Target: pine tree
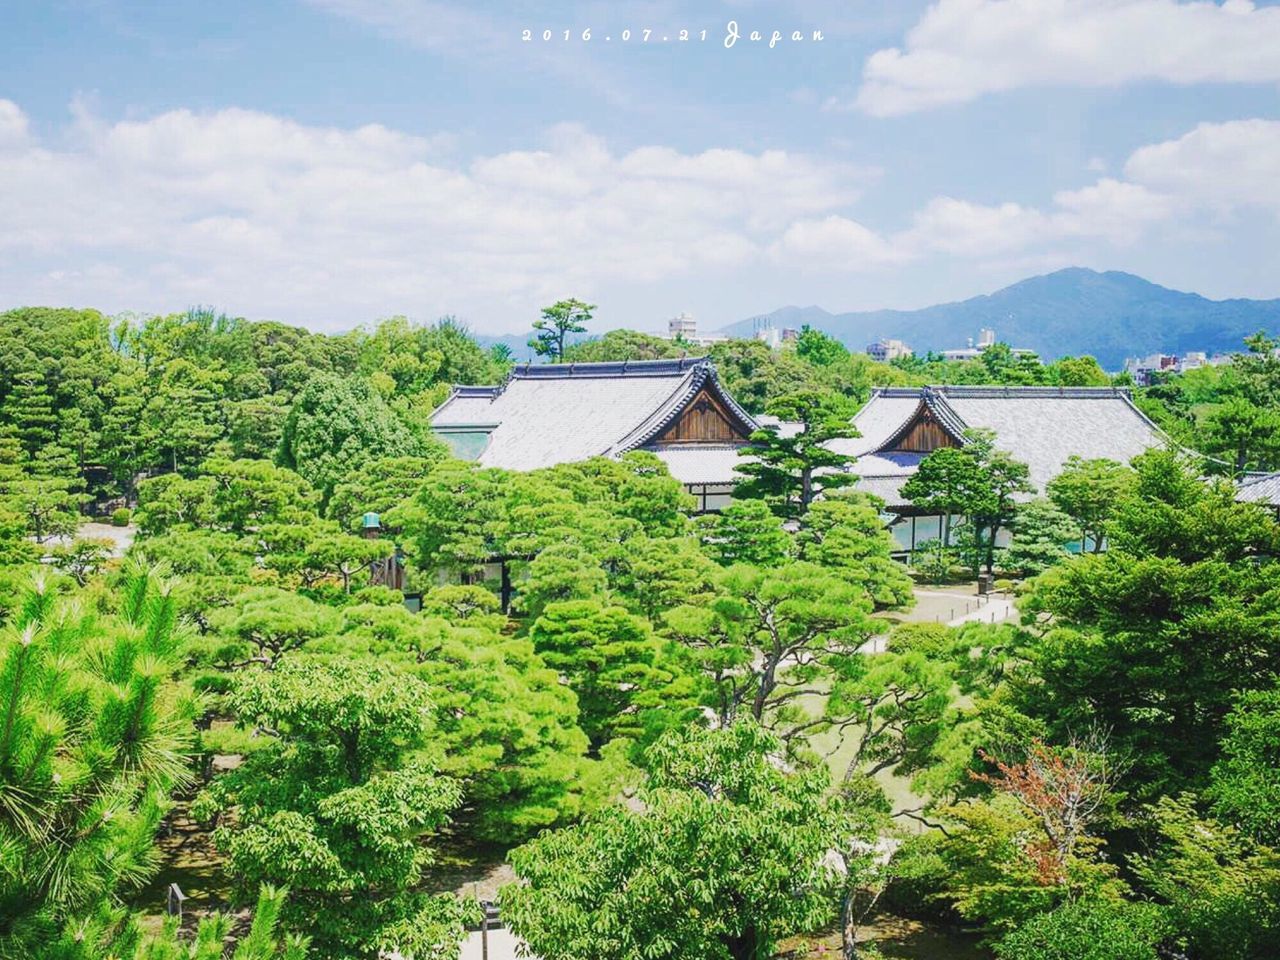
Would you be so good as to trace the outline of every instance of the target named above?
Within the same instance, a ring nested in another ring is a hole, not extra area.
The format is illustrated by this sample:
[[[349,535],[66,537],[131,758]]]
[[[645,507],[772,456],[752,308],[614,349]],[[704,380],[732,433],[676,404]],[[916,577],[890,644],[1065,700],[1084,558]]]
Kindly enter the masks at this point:
[[[97,918],[115,919],[121,894],[147,880],[154,863],[153,836],[167,805],[169,791],[188,777],[184,758],[192,730],[194,699],[174,678],[182,635],[167,586],[155,572],[132,566],[120,582],[120,614],[98,617],[63,599],[43,579],[37,578],[19,602],[11,622],[0,633],[0,850],[5,868],[0,871],[0,958],[32,957],[73,925]]]
[[[52,442],[56,435],[57,416],[43,377],[37,369],[25,369],[14,375],[9,392],[0,408],[0,420],[12,425],[27,456],[33,459],[44,446]]]

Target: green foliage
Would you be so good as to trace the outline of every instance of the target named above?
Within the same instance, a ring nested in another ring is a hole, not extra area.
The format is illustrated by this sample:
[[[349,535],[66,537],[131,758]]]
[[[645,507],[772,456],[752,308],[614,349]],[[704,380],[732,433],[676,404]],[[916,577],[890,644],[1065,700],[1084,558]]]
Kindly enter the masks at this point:
[[[791,539],[785,531],[781,520],[763,500],[736,499],[722,511],[699,518],[703,545],[709,555],[718,563],[724,566],[742,563],[766,567],[782,563],[790,557],[793,549]]]
[[[807,391],[777,398],[767,406],[766,411],[783,422],[799,426],[793,430],[771,425],[753,433],[750,446],[739,452],[746,458],[736,469],[747,478],[737,483],[734,497],[764,499],[781,517],[796,518],[818,497],[854,483],[857,477],[842,470],[854,460],[852,456],[837,452],[830,442],[858,436],[850,421],[856,406],[834,392]]]
[[[1078,524],[1080,541],[1092,540],[1094,553],[1101,550],[1106,532],[1106,525],[1119,505],[1131,492],[1135,479],[1134,471],[1127,466],[1105,459],[1086,460],[1073,456],[1067,460],[1059,474],[1048,482],[1045,492],[1055,505]]]
[[[575,544],[552,545],[541,551],[529,565],[528,576],[521,584],[519,607],[532,620],[538,619],[549,604],[575,600],[587,600],[602,596],[606,587],[606,577],[596,557]]]
[[[619,607],[609,607],[595,599],[550,603],[530,628],[529,636],[542,659],[561,676],[578,697],[581,727],[597,749],[613,737],[645,738],[656,723],[687,722],[694,691],[692,678],[683,675],[674,652],[654,635],[648,622]]]
[[[568,335],[585,332],[587,323],[591,320],[597,306],[575,299],[560,300],[548,307],[543,308],[541,317],[533,324],[534,336],[528,343],[538,356],[545,357],[551,362],[560,362],[565,358]]]
[[[1280,621],[1280,565],[1257,563],[1257,555],[1273,553],[1280,528],[1254,505],[1236,503],[1230,486],[1202,483],[1194,467],[1170,452],[1156,451],[1137,458],[1134,494],[1122,501],[1108,527],[1111,548],[1105,553],[1074,558],[1039,578],[1022,607],[1032,616],[1052,615],[1052,627],[1030,652],[1030,674],[1038,679],[1015,690],[1022,710],[1047,720],[1059,735],[1096,724],[1111,730],[1115,745],[1133,759],[1135,792],[1144,798],[1205,784],[1237,691],[1274,688],[1280,663],[1276,626]]]
[[[132,519],[132,512],[129,508],[124,507],[113,510],[110,518],[112,526],[119,527],[127,527]]]
[[[229,874],[244,894],[263,883],[286,885],[293,891],[282,915],[290,929],[309,934],[319,956],[373,956],[392,949],[425,957],[450,956],[461,932],[462,912],[453,898],[431,896],[415,889],[431,854],[419,840],[443,826],[461,799],[459,787],[414,754],[427,744],[432,712],[427,685],[418,679],[368,663],[317,663],[303,659],[284,661],[271,670],[245,674],[229,701],[240,723],[269,731],[274,745],[250,754],[239,768],[214,780],[196,807],[203,815],[235,811],[214,835],[229,860]]]
[[[1209,794],[1217,816],[1234,824],[1258,842],[1280,848],[1280,689],[1243,691],[1225,720],[1225,735],[1221,744],[1221,757],[1213,768]]]
[[[917,471],[902,487],[902,494],[918,508],[938,515],[965,515],[975,537],[975,573],[978,563],[984,564],[989,575],[994,569],[996,535],[1000,528],[1010,526],[1017,511],[1017,495],[1036,492],[1030,482],[1028,467],[994,445],[995,436],[988,431],[970,430],[965,432],[965,444],[961,447],[940,447],[922,460]]]
[[[371,461],[386,457],[416,456],[420,450],[417,440],[367,382],[318,375],[299,394],[284,424],[277,459],[280,465],[295,471],[320,491],[326,502],[339,482]]]
[[[796,541],[800,559],[814,563],[835,573],[862,590],[872,599],[877,609],[910,607],[914,603],[911,580],[901,565],[890,557],[897,547],[882,518],[882,501],[861,493],[851,492],[831,496],[813,503],[801,519]]]
[[[928,842],[939,859],[940,870],[936,878],[941,894],[965,918],[979,923],[990,933],[1003,934],[1018,928],[1036,916],[1065,903],[1071,896],[1083,893],[1118,903],[1126,887],[1115,879],[1116,869],[1097,856],[1098,840],[1089,840],[1065,860],[1061,874],[1052,879],[1045,876],[1040,861],[1049,840],[1036,816],[1012,796],[1003,792],[990,799],[967,800],[938,810],[949,833],[931,836]]]
[[[379,514],[381,520],[395,507],[415,494],[424,478],[434,465],[444,459],[445,451],[437,440],[437,446],[431,448],[428,456],[379,458],[362,465],[337,484],[326,508],[326,517],[338,522],[345,531],[353,533],[360,532],[362,515],[370,512]]]
[[[1158,960],[1157,949],[1168,927],[1160,910],[1152,905],[1096,899],[1079,899],[1069,901],[1052,911],[1034,916],[1002,938],[994,947],[998,960]]]
[[[1234,829],[1199,815],[1189,794],[1162,798],[1148,812],[1151,831],[1150,851],[1132,858],[1133,871],[1150,893],[1167,905],[1167,912],[1180,946],[1194,957],[1210,960],[1228,960],[1272,956],[1280,943],[1280,854],[1275,849],[1254,843]]]
[[[444,587],[424,596],[423,614],[415,616],[402,607],[355,606],[344,611],[343,634],[313,648],[345,660],[370,658],[418,677],[431,691],[434,722],[432,750],[443,772],[459,779],[464,789],[462,816],[467,828],[483,838],[504,841],[524,837],[541,828],[568,822],[599,801],[593,793],[598,772],[603,786],[608,777],[583,758],[589,744],[578,724],[577,698],[535,652],[530,640],[501,635],[502,616],[495,625],[492,597],[477,587]],[[438,614],[450,611],[447,621]]]
[[[848,669],[861,669],[861,655],[856,651],[874,631],[871,598],[839,577],[812,563],[795,562],[767,570],[743,565],[726,568],[717,576],[718,595],[706,605],[678,607],[666,615],[667,631],[686,648],[707,684],[707,701],[722,724],[730,724],[743,715],[798,736],[823,724],[803,706],[802,693]]]
[[[202,916],[191,937],[180,934],[177,918],[167,918],[160,932],[141,937],[138,924],[131,918],[122,918],[109,913],[90,919],[63,933],[59,940],[47,946],[42,956],[46,960],[219,960],[227,956],[226,943],[233,929],[233,917],[221,914]],[[250,929],[239,941],[230,955],[230,960],[305,960],[309,942],[306,937],[278,932],[280,911],[288,896],[287,889],[263,885],[259,892]]]
[[[813,328],[806,324],[802,328],[795,344],[795,351],[797,356],[819,367],[828,367],[847,359],[850,352],[840,341],[829,335]]]
[[[1013,523],[1012,542],[1004,555],[1004,565],[1026,576],[1035,576],[1052,566],[1065,560],[1069,555],[1065,545],[1073,539],[1078,531],[1071,518],[1048,499],[1035,499],[1018,505]]]
[[[185,763],[195,706],[189,691],[174,681],[183,631],[177,626],[173,601],[158,574],[132,566],[116,591],[119,614],[96,617],[38,578],[29,588],[0,635],[0,849],[5,867],[0,873],[0,956],[26,957],[65,928],[119,904],[121,898],[148,879],[156,864],[153,839],[173,788],[187,781]]]
[[[779,744],[753,724],[742,722],[724,730],[671,733],[647,751],[649,776],[632,809],[611,806],[586,819],[582,825],[546,834],[510,855],[520,881],[501,890],[503,917],[536,955],[551,960],[590,957],[605,960],[640,956],[688,960],[746,960],[776,956],[777,943],[790,934],[814,929],[831,917],[841,879],[825,854],[852,843],[856,832],[839,801],[830,797],[823,771],[786,772],[772,761]]]
[[[566,346],[564,360],[568,362],[601,362],[633,360],[673,359],[689,355],[689,349],[687,345],[665,338],[630,330],[612,330],[597,338],[588,339]]]

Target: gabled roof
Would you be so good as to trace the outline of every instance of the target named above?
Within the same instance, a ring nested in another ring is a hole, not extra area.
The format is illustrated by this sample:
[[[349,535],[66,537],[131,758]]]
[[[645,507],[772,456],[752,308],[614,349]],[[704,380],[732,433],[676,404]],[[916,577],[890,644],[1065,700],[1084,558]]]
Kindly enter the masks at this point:
[[[1241,479],[1238,484],[1236,499],[1240,501],[1260,503],[1264,505],[1280,508],[1280,472],[1267,474],[1254,474]]]
[[[483,465],[524,471],[599,456],[616,456],[655,441],[703,388],[712,392],[745,436],[757,428],[757,422],[724,391],[709,360],[703,357],[667,360],[574,364],[523,364],[515,367],[505,384],[492,387],[458,387],[432,415],[432,427],[446,437],[485,434],[477,459]]]
[[[835,449],[859,457],[852,470],[866,479],[859,486],[884,495],[897,492],[925,454],[895,450],[895,445],[926,409],[949,436],[962,445],[964,431],[973,428],[993,430],[997,446],[1028,465],[1032,481],[1040,494],[1070,456],[1111,459],[1124,463],[1145,450],[1168,443],[1163,433],[1134,405],[1127,389],[1107,387],[1034,387],[934,386],[914,388],[896,387],[878,388],[852,421],[862,437],[833,442]]]

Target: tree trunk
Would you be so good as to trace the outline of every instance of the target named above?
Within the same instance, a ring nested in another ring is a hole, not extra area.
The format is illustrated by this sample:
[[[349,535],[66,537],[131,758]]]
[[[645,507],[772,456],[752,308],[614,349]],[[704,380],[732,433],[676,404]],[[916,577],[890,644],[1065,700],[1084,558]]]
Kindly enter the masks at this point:
[[[842,960],[857,960],[857,924],[854,917],[853,902],[854,892],[850,889],[842,899],[841,913]]]

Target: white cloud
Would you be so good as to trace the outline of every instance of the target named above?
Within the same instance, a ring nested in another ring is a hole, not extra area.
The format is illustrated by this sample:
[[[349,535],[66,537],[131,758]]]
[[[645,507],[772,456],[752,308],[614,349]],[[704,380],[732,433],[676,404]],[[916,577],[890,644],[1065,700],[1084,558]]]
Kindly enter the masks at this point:
[[[1280,121],[1250,119],[1221,123],[1205,123],[1178,139],[1143,147],[1132,154],[1123,168],[1129,179],[1182,198],[1186,202],[1221,211],[1242,207],[1259,207],[1280,210]]]
[[[1162,231],[1193,231],[1241,208],[1280,212],[1273,180],[1280,163],[1280,121],[1249,120],[1203,125],[1177,139],[1140,148],[1123,165],[1124,174],[1058,193],[1041,204],[934,197],[905,217],[901,230],[879,230],[850,213],[877,171],[780,151],[714,149],[692,154],[655,144],[620,153],[579,126],[549,130],[541,149],[525,149],[457,162],[441,142],[376,125],[350,129],[309,126],[251,110],[173,111],[147,119],[105,122],[78,104],[72,126],[46,143],[32,133],[19,107],[0,99],[0,284],[7,306],[25,302],[92,304],[110,310],[175,310],[197,303],[322,327],[343,327],[398,311],[424,318],[454,311],[488,329],[521,330],[543,302],[572,293],[604,303],[621,292],[744,280],[763,291],[795,275],[836,277],[950,260],[982,267],[994,263],[1095,261]]]
[[[75,302],[164,311],[203,301],[251,313],[340,327],[395,310],[427,316],[446,309],[481,318],[490,327],[521,328],[541,301],[570,293],[589,297],[610,284],[656,283],[713,270],[740,268],[760,258],[795,220],[849,205],[869,174],[858,168],[779,151],[757,153],[718,149],[690,155],[655,145],[620,154],[578,126],[551,130],[545,149],[512,151],[459,164],[441,158],[432,140],[373,125],[350,130],[308,126],[258,112],[230,109],[204,114],[180,109],[148,119],[105,123],[83,114],[58,149],[27,137],[25,115],[12,103],[0,100],[0,285],[9,301]]]
[[[873,115],[890,116],[975,99],[985,94],[1039,85],[1114,86],[1134,81],[1155,80],[1176,83],[1280,83],[1280,7],[1257,8],[1247,0],[1177,2],[1173,0],[937,0],[907,34],[903,47],[878,50],[866,61],[856,106]]]
[[[911,259],[910,252],[854,220],[834,214],[818,220],[803,220],[792,224],[771,248],[770,253],[775,260],[824,270],[836,269],[853,272],[884,267]]]

